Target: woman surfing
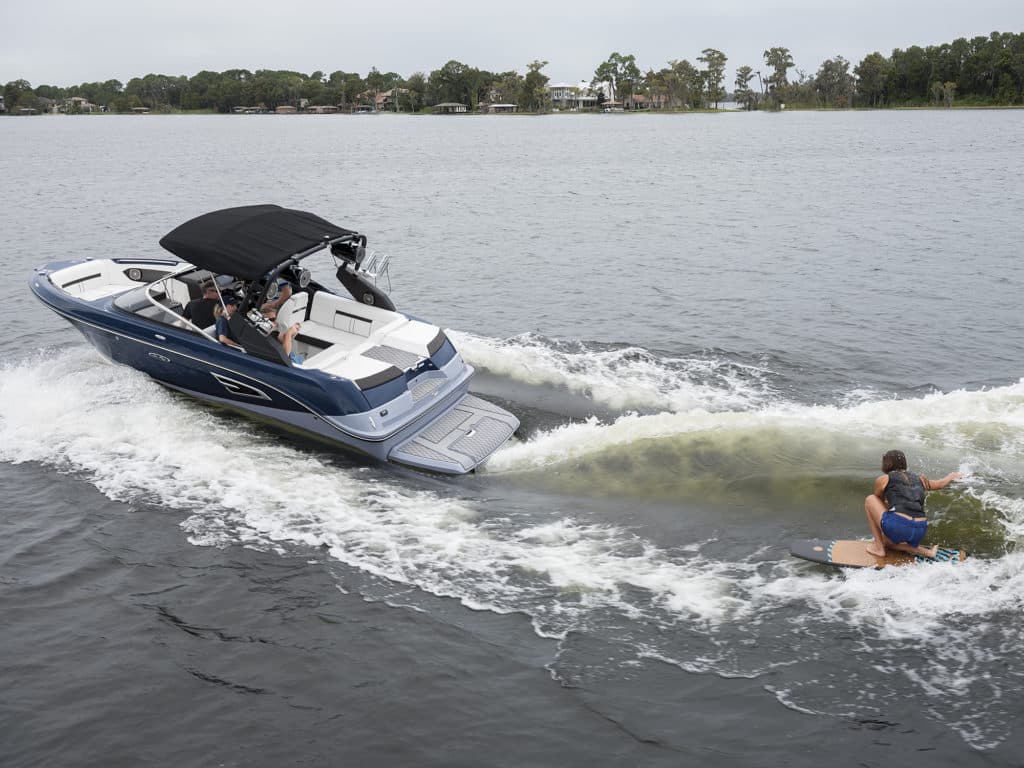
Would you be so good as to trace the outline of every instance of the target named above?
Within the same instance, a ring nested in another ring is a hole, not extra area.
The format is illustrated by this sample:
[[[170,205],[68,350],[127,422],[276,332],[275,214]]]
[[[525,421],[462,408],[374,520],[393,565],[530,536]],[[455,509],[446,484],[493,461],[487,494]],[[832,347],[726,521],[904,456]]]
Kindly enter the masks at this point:
[[[926,534],[928,522],[924,512],[924,502],[927,491],[942,489],[963,476],[960,472],[951,472],[939,480],[930,480],[924,476],[908,473],[906,455],[901,450],[891,450],[883,455],[881,469],[884,474],[876,479],[873,493],[865,499],[865,511],[873,539],[866,547],[867,552],[875,556],[884,557],[886,548],[898,550],[934,559],[938,551],[937,545],[926,547],[919,546]]]

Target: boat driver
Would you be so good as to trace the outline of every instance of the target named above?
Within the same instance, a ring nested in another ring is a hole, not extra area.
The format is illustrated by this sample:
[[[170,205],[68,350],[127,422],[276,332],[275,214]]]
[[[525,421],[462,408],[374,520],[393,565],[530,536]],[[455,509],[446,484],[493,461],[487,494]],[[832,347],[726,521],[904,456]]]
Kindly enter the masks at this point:
[[[183,317],[199,328],[204,329],[215,324],[214,308],[219,304],[219,294],[216,286],[211,280],[204,284],[202,297],[188,302],[183,311]]]

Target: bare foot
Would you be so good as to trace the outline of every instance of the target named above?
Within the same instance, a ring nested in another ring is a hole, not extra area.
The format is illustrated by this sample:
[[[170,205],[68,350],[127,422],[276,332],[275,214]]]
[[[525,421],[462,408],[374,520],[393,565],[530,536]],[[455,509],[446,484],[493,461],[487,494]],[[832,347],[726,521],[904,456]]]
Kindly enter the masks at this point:
[[[885,557],[885,550],[884,546],[876,541],[873,541],[867,545],[865,549],[870,554],[877,557]]]
[[[918,551],[917,554],[932,559],[934,559],[938,552],[938,545],[934,545],[930,547],[918,547]]]

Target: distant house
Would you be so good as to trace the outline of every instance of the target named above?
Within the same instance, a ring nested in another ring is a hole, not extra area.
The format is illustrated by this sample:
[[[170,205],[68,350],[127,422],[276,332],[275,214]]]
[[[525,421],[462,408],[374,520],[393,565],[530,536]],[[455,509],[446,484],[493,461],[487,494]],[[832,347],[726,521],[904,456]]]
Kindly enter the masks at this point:
[[[596,108],[598,98],[586,81],[581,81],[575,85],[563,83],[549,85],[548,89],[553,109],[575,111],[582,109]]]
[[[1,93],[0,96],[0,114],[5,113],[6,109],[4,101],[4,97]]]
[[[668,104],[668,95],[664,93],[656,93],[652,94],[640,94],[631,96],[632,108],[638,110],[650,110],[665,109]]]
[[[140,106],[138,107],[134,107],[130,110],[136,114],[147,114],[151,111],[149,107]]]
[[[280,105],[275,110],[275,114],[297,114],[298,109],[294,106],[288,105]]]
[[[467,112],[467,105],[459,103],[447,102],[435,105],[435,113],[440,114],[459,114]]]
[[[316,114],[334,114],[340,112],[340,108],[333,105],[313,105],[311,106],[307,106],[306,111],[307,113]]]
[[[373,105],[367,104],[363,104],[353,108],[351,112],[353,114],[378,114],[376,109]]]
[[[103,111],[101,107],[88,101],[85,97],[75,96],[64,100],[61,110],[65,113],[90,113]]]
[[[513,113],[518,112],[518,104],[489,104],[486,111],[490,114],[507,113]]]
[[[399,99],[402,94],[408,94],[410,90],[403,88],[394,88],[375,95],[375,108],[379,111],[396,111]]]
[[[556,109],[571,109],[577,106],[576,98],[577,90],[577,86],[564,83],[548,84],[548,91],[551,99],[552,107]]]

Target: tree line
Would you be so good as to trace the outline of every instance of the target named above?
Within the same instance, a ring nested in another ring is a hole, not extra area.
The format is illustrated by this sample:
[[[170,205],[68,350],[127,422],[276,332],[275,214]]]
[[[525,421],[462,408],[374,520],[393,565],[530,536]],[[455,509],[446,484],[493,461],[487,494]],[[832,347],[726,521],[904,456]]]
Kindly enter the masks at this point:
[[[597,106],[612,100],[624,108],[701,109],[715,107],[730,97],[747,109],[889,107],[965,104],[979,106],[1024,104],[1024,33],[991,33],[988,37],[959,38],[950,43],[893,50],[889,57],[873,51],[854,66],[840,55],[824,61],[813,74],[796,66],[790,50],[781,46],[765,49],[761,62],[739,66],[731,83],[728,78],[726,54],[708,47],[694,61],[672,60],[659,70],[640,71],[635,55],[615,52],[595,69],[590,85],[598,95]],[[330,105],[344,108],[371,103],[378,94],[390,92],[389,109],[416,113],[446,102],[464,103],[471,111],[485,103],[515,103],[521,111],[542,112],[552,109],[549,79],[542,71],[548,62],[537,60],[526,65],[526,71],[489,72],[453,60],[431,73],[415,72],[407,77],[373,68],[365,76],[345,71],[302,73],[293,71],[233,69],[221,72],[203,71],[191,77],[150,74],[127,81],[110,80],[69,86],[31,85],[23,79],[7,82],[3,92],[6,110],[39,109],[77,96],[118,113],[135,109],[226,112],[256,106],[271,110],[281,106]]]

